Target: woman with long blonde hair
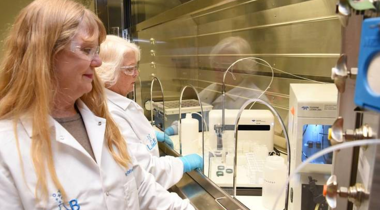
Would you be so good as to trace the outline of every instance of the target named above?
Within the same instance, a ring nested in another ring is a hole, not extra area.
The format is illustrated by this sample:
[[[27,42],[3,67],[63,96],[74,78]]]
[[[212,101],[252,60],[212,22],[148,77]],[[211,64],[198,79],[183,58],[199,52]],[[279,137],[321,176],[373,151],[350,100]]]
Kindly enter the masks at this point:
[[[6,41],[5,52],[0,70],[0,209],[110,209],[193,209],[189,202],[169,193],[154,181],[153,177],[142,169],[129,154],[126,143],[120,132],[109,114],[102,85],[94,70],[102,64],[98,54],[100,44],[106,37],[105,28],[97,16],[80,4],[69,0],[35,0],[20,12]]]

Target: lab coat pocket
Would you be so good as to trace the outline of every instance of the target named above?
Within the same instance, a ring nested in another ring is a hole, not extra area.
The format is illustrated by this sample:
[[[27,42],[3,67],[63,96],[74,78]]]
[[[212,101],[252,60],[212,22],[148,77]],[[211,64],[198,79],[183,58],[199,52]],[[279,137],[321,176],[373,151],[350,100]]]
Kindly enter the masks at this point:
[[[139,204],[138,191],[136,185],[136,180],[133,178],[130,180],[125,184],[124,185],[124,198],[127,209],[141,209],[139,208]]]

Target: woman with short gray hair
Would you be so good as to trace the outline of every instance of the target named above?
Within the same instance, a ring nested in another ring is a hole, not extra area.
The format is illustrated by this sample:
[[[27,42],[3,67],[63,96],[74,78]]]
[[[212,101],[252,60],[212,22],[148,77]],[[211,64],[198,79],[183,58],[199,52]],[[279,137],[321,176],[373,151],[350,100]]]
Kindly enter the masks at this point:
[[[173,144],[170,138],[162,132],[155,131],[143,113],[143,109],[135,102],[125,97],[129,93],[133,91],[133,87],[138,74],[138,63],[140,59],[140,51],[138,46],[119,37],[111,35],[108,35],[105,41],[101,44],[100,55],[103,62],[102,66],[95,70],[102,80],[106,88],[106,93],[108,101],[108,108],[113,118],[119,127],[128,145],[139,163],[150,173],[155,177],[157,182],[167,189],[174,185],[181,179],[184,172],[188,172],[197,168],[203,168],[203,160],[199,155],[193,154],[178,158],[169,156],[159,157],[159,153],[157,141],[164,142],[173,148]]]

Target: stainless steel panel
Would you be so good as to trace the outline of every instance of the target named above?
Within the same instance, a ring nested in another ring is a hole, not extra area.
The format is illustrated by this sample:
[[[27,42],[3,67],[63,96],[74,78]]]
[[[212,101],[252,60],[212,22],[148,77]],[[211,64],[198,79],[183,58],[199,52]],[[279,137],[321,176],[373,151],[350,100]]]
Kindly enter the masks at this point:
[[[335,30],[339,23],[338,19],[327,19],[329,20],[316,22],[304,22],[297,24],[291,24],[283,26],[254,29],[249,30],[229,31],[219,34],[204,36],[198,38],[199,46],[205,46],[205,47],[217,45],[219,40],[232,36],[240,37],[250,42],[253,54],[265,54],[311,54],[334,54],[341,49],[339,45],[334,45],[338,40],[338,44],[340,43],[340,33],[337,33]],[[201,54],[210,52],[207,51],[200,51]],[[320,32],[326,30],[325,34]],[[207,50],[207,48],[202,48],[203,50]]]
[[[286,25],[324,21],[330,19],[337,19],[334,12],[334,7],[325,7],[324,1],[317,1],[299,1],[292,4],[288,1],[255,1],[240,8],[239,7],[214,13],[206,16],[199,17],[195,16],[194,19],[200,27],[200,35],[227,32],[231,30],[238,30],[236,31],[275,27],[280,27]],[[268,5],[268,2],[270,6],[263,7],[263,5]],[[310,12],[310,8],[313,8],[313,12]],[[218,24],[219,28],[215,28]]]
[[[248,209],[238,201],[227,194],[206,177],[197,171],[193,171],[188,173],[185,173],[181,180],[174,186],[168,190],[175,192],[183,198],[188,198],[195,207],[200,210],[218,209],[239,210],[243,210]],[[168,155],[178,157],[179,155],[177,152],[171,149],[165,144],[159,143],[160,153],[163,155]]]
[[[292,20],[292,18],[301,19],[310,18],[314,18],[318,16],[325,16],[330,15],[334,13],[334,8],[326,5],[320,5],[323,4],[329,4],[333,6],[334,2],[329,0],[325,1],[296,0],[290,1],[280,1],[272,0],[262,1],[252,0],[237,4],[233,6],[230,6],[212,9],[192,14],[192,16],[196,21],[199,25],[204,25],[211,22],[219,21],[223,19],[233,20],[242,15],[249,14],[250,20],[245,22],[240,22],[240,24],[245,24],[238,27],[242,28],[247,27],[254,25],[265,25],[265,21],[266,22],[271,19],[274,20],[278,20],[275,22],[286,22]],[[303,11],[299,9],[304,1],[308,5],[314,4],[312,13],[307,9]],[[287,12],[293,7],[296,11],[296,15],[288,15],[292,13]],[[284,13],[282,12],[270,13],[276,11],[281,11],[282,9],[288,10]],[[288,19],[287,19],[282,15],[286,15]],[[261,14],[264,12],[266,14]]]
[[[233,1],[235,0],[210,0],[206,1],[198,0],[193,0],[191,1],[178,7],[169,10],[158,15],[154,16],[154,18],[149,19],[141,23],[137,24],[136,28],[138,32],[139,31],[167,22],[177,19],[179,17],[193,13],[197,11],[206,10],[212,8],[216,6],[225,4],[229,3],[234,4],[237,2],[245,2],[248,0]],[[141,3],[143,1],[136,0],[137,4]]]
[[[348,59],[347,67],[350,69],[357,66],[359,51],[361,28],[361,24],[364,18],[360,15],[353,15],[349,17],[348,25],[344,28],[342,28],[342,53],[347,55]],[[340,164],[334,164],[333,173],[338,178],[340,186],[353,186],[356,182],[357,164],[357,154],[359,151],[359,147],[354,149],[346,149],[338,151],[334,153],[334,162]],[[341,94],[338,101],[339,115],[344,118],[344,123],[343,128],[344,130],[356,128],[362,125],[357,123],[356,118],[358,117],[358,113],[353,111],[356,107],[354,100],[356,78],[348,78],[346,82],[345,92]],[[352,203],[349,203],[346,198],[337,198],[337,206],[336,210],[343,210],[352,209]]]
[[[243,38],[250,44],[251,52],[246,54],[227,55],[236,59],[247,56],[255,56],[267,60],[275,69],[276,77],[267,95],[281,98],[288,97],[288,84],[292,82],[330,82],[330,69],[335,64],[340,52],[340,22],[334,14],[334,2],[324,0],[302,1],[284,1],[280,3],[273,1],[257,1],[235,1],[213,6],[208,2],[193,1],[186,5],[182,5],[173,9],[169,12],[160,15],[167,18],[159,23],[159,18],[155,20],[155,24],[148,21],[138,25],[140,31],[136,37],[142,49],[143,55],[141,70],[141,77],[144,82],[150,80],[149,75],[154,73],[164,80],[164,88],[168,93],[169,97],[176,97],[185,80],[189,80],[199,88],[206,87],[207,82],[214,83],[220,83],[220,72],[213,72],[210,62],[210,53],[215,45],[226,37],[237,36]],[[255,76],[254,82],[262,89],[266,87],[270,75],[267,70],[262,70],[263,75]],[[286,100],[277,105],[274,101],[275,106],[287,109]],[[156,41],[156,45],[151,45],[148,41],[153,37]],[[153,49],[157,53],[153,58],[149,53]],[[150,62],[155,62],[156,69],[150,68]],[[296,74],[295,78],[287,73]],[[313,8],[312,13],[309,8]]]
[[[142,86],[141,91],[142,103],[149,99],[150,75],[153,73],[163,81],[166,100],[178,100],[180,91],[183,86],[190,84],[194,85],[199,92],[213,91],[217,97],[221,94],[221,87],[223,71],[234,61],[241,58],[252,56],[266,60],[274,69],[274,77],[273,82],[263,97],[273,105],[287,123],[289,98],[289,83],[323,83],[330,82],[331,69],[335,64],[340,54],[341,48],[341,30],[340,23],[335,13],[335,0],[244,0],[214,1],[194,0],[177,6],[136,25],[133,39],[142,48],[141,73]],[[228,75],[226,82],[228,91],[237,88],[244,93],[235,95],[242,101],[258,96],[268,85],[271,79],[271,72],[269,68],[261,64],[252,65],[245,61],[234,66],[235,81]],[[232,46],[226,51],[222,51],[224,45]],[[257,104],[252,108],[266,108]],[[276,129],[276,134],[281,135],[280,129]],[[195,98],[195,95],[188,95],[187,98]],[[150,66],[154,61],[154,69]],[[154,50],[154,57],[150,54]],[[281,142],[277,145],[285,145]],[[158,92],[153,95],[159,96]]]
[[[359,163],[358,165],[356,177],[356,183],[362,183],[366,191],[370,193],[370,197],[361,202],[361,205],[358,207],[354,207],[354,209],[359,210],[372,210],[379,209],[379,189],[380,184],[379,179],[379,168],[380,148],[377,144],[364,147],[360,147]],[[377,112],[368,111],[364,111],[363,116],[363,124],[367,124],[372,128],[374,133],[379,134],[380,132],[380,114]]]
[[[373,174],[374,174],[372,182],[372,186],[370,191],[370,195],[369,206],[368,210],[375,210],[379,209],[380,203],[380,198],[379,200],[380,194],[380,175],[379,177],[380,171],[380,148],[378,147],[377,146],[375,157],[374,169]]]
[[[131,2],[133,9],[134,7],[133,14],[134,24],[137,24],[144,21],[156,16],[166,11],[176,7],[191,0],[147,0],[143,1],[133,0]]]
[[[331,82],[330,72],[340,54],[341,36],[341,29],[339,20],[335,15],[335,2],[331,0],[314,0],[310,1],[294,0],[273,1],[269,0],[245,1],[202,1],[194,0],[185,4],[172,9],[137,25],[134,39],[142,48],[141,77],[143,83],[142,92],[142,103],[149,99],[149,83],[151,73],[155,73],[163,82],[165,93],[165,99],[178,100],[179,92],[184,85],[193,84],[199,92],[206,91],[214,91],[216,95],[220,96],[223,71],[234,61],[244,57],[253,56],[266,60],[274,69],[275,76],[270,87],[263,97],[271,103],[280,114],[285,122],[287,121],[289,98],[289,83],[296,83]],[[269,68],[261,64],[251,65],[245,61],[234,66],[235,81],[228,75],[226,82],[228,91],[234,88],[242,90],[243,94],[235,95],[243,101],[260,94],[265,90],[271,80],[271,72]],[[230,45],[233,50],[228,52],[221,52],[221,45]],[[261,109],[266,107],[256,104],[253,108]],[[276,128],[276,134],[281,136],[281,130]],[[155,68],[150,67],[151,62],[155,62]],[[151,37],[156,41],[153,45],[150,41]],[[151,49],[156,53],[153,57],[150,53]],[[211,84],[215,89],[208,90]],[[276,144],[284,146],[283,141]],[[196,95],[188,95],[190,99]]]

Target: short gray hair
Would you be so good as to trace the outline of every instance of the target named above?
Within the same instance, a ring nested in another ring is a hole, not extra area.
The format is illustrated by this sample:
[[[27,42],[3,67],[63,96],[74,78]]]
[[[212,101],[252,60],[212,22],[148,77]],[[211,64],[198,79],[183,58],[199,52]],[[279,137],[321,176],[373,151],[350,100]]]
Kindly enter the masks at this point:
[[[113,35],[107,35],[106,40],[101,44],[100,49],[100,53],[99,55],[102,60],[102,64],[100,67],[96,68],[96,72],[103,82],[106,87],[113,86],[117,82],[120,72],[120,68],[123,62],[125,53],[132,51],[134,52],[137,62],[140,61],[140,55],[141,57],[140,48],[136,44],[128,42],[128,41],[120,37]]]

